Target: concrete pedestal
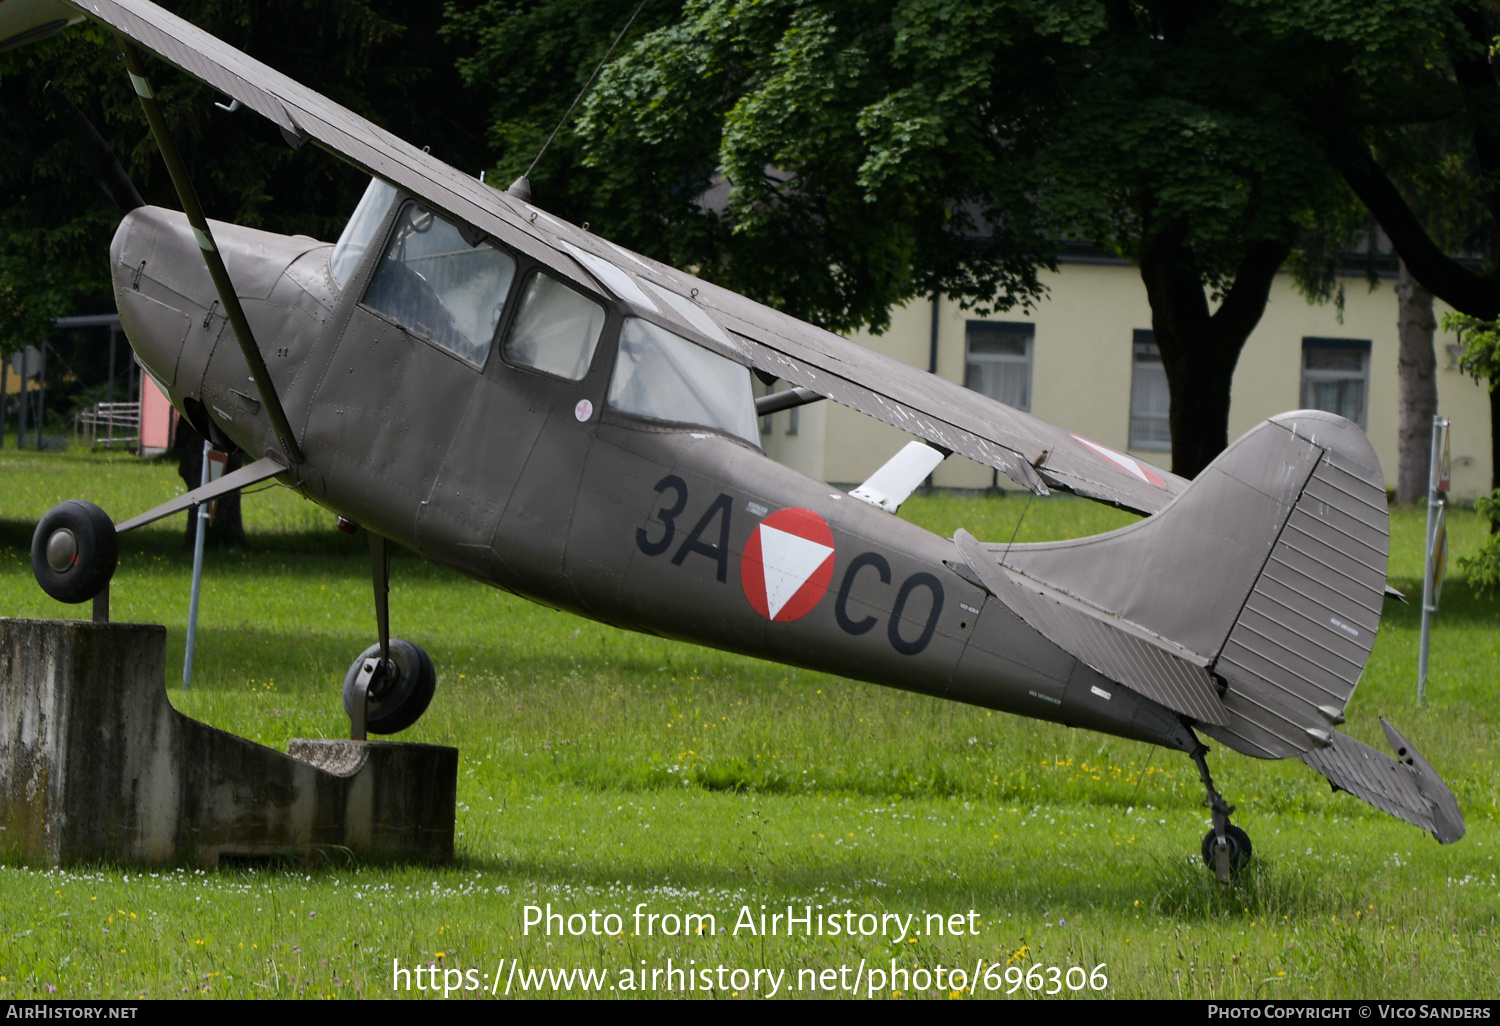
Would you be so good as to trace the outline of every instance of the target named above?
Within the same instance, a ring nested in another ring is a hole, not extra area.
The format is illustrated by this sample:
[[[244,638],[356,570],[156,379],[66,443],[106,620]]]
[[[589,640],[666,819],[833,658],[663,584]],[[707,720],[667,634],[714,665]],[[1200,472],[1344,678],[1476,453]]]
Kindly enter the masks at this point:
[[[225,856],[314,858],[345,853],[364,858],[441,862],[451,859],[454,845],[457,749],[393,742],[292,740],[287,755],[188,718],[170,707],[165,690],[165,627],[154,625],[0,618],[0,851],[33,862],[59,864],[94,861],[216,864]]]

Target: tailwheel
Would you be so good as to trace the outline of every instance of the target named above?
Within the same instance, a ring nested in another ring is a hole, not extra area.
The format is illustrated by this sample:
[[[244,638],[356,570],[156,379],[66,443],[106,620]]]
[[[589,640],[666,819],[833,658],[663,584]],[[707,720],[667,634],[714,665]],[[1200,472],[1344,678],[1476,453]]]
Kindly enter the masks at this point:
[[[381,647],[378,643],[369,647],[350,667],[343,684],[343,702],[358,735],[360,720],[369,733],[392,734],[405,729],[415,723],[427,708],[434,694],[436,680],[435,669],[429,656],[419,645],[393,637],[389,642],[389,658],[381,660]],[[361,716],[360,693],[363,689],[365,699]]]
[[[1252,855],[1252,847],[1250,839],[1244,830],[1227,822],[1224,827],[1224,837],[1227,848],[1226,859],[1230,876],[1236,876],[1249,862]],[[1217,872],[1219,866],[1218,833],[1211,829],[1205,836],[1202,845],[1202,855],[1206,866]]]
[[[1201,744],[1191,754],[1198,769],[1206,794],[1205,804],[1210,808],[1213,828],[1204,839],[1202,853],[1206,865],[1215,872],[1221,884],[1227,887],[1250,860],[1252,849],[1248,835],[1230,822],[1229,817],[1235,810],[1214,787],[1206,760],[1208,749]]]

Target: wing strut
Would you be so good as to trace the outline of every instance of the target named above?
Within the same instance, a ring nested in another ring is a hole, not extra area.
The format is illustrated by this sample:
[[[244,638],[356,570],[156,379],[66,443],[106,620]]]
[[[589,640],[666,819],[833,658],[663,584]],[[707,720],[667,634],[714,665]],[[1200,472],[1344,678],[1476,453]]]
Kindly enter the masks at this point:
[[[270,376],[191,182],[148,81],[138,51],[123,35],[116,35],[134,89],[140,99],[152,132],[195,236],[216,291],[249,368],[260,398],[287,458],[295,465],[302,463],[304,458],[272,383]]]

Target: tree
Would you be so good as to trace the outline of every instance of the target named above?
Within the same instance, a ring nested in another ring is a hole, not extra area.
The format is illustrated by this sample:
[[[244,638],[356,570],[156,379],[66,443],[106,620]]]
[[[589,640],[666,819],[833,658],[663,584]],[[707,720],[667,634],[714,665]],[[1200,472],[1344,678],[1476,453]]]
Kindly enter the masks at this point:
[[[42,43],[0,54],[0,260],[0,353],[47,334],[55,316],[111,309],[107,248],[120,215],[93,185],[41,92],[51,80],[85,112],[117,154],[148,203],[178,205],[110,36],[94,23],[85,23]],[[274,0],[270,2],[186,0],[166,5],[199,26],[406,137],[431,144],[447,161],[479,171],[487,154],[479,127],[483,108],[462,85],[454,67],[457,55],[438,33],[443,12],[435,5],[405,5],[393,0]],[[209,216],[279,231],[336,237],[365,184],[354,169],[312,147],[291,151],[272,124],[249,113],[228,114],[213,105],[223,97],[179,72],[154,61],[150,66],[158,96]]]
[[[1299,52],[1225,0],[1037,4],[1024,0],[882,0],[856,5],[806,0],[693,0],[652,7],[652,19],[604,72],[547,172],[566,182],[560,196],[538,182],[538,200],[633,246],[832,329],[885,328],[893,304],[939,291],[980,310],[1027,306],[1042,296],[1037,270],[1052,267],[1064,242],[1091,242],[1139,263],[1172,395],[1173,470],[1192,476],[1227,444],[1230,385],[1239,353],[1262,314],[1273,279],[1307,229],[1346,217],[1352,205],[1284,84],[1308,77]],[[577,40],[549,6],[490,0],[452,26],[479,46],[465,70],[471,81],[521,76],[533,84],[560,66],[556,44],[532,60],[516,39]],[[496,137],[519,142],[512,128],[528,118],[545,125],[593,63],[581,59],[565,90],[501,94],[493,111]],[[593,21],[587,54],[601,53],[626,11]],[[505,158],[505,176],[523,169],[532,151]],[[701,201],[717,185],[729,195],[722,205]]]
[[[1246,4],[1247,12],[1265,30],[1306,53],[1309,64],[1326,69],[1312,88],[1301,89],[1298,102],[1333,166],[1386,233],[1416,282],[1459,312],[1483,322],[1500,317],[1500,84],[1493,61],[1500,10],[1477,0],[1390,0],[1376,5],[1362,0],[1323,0],[1319,4]],[[1491,376],[1492,487],[1500,487],[1500,395]]]

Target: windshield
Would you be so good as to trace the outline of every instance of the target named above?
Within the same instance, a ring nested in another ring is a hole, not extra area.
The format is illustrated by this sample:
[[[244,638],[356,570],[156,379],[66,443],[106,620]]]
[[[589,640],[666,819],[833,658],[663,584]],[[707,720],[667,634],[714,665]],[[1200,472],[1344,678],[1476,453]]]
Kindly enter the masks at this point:
[[[342,288],[347,282],[359,263],[395,198],[396,192],[392,187],[379,179],[372,179],[335,246],[330,258],[330,268],[335,281]]]
[[[363,300],[367,307],[388,316],[412,332],[477,365],[484,362],[497,329],[516,270],[516,261],[508,254],[485,242],[470,246],[455,227],[418,203],[408,203],[398,215],[392,236]]]
[[[617,361],[608,397],[609,405],[622,411],[653,419],[698,424],[722,430],[758,446],[759,440],[749,369],[640,318],[627,318],[622,324]]]

